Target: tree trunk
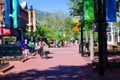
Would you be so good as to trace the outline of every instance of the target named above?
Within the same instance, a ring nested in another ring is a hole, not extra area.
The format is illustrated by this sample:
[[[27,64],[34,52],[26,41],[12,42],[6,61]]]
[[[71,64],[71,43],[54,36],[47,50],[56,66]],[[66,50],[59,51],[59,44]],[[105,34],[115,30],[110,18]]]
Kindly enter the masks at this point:
[[[90,60],[93,61],[94,59],[94,48],[92,47],[94,47],[93,34],[93,26],[91,24],[90,33]]]

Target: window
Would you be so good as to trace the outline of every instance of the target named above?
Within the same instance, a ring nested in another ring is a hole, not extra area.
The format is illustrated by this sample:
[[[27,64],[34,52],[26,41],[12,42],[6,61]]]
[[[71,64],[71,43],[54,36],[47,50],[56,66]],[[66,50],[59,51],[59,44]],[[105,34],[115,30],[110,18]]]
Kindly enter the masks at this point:
[[[107,32],[111,32],[111,27],[107,27]]]
[[[111,33],[108,33],[108,37],[107,40],[110,41],[111,41]]]

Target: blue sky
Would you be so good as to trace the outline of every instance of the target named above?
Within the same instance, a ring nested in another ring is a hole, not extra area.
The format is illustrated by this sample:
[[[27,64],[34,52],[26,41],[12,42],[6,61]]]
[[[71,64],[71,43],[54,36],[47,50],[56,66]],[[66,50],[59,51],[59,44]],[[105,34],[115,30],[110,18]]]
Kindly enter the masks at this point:
[[[69,11],[69,7],[71,7],[67,5],[67,1],[69,0],[19,0],[20,5],[23,1],[26,1],[28,5],[28,9],[30,6],[31,5],[33,5],[33,8],[41,11],[54,12],[60,10],[66,13],[70,12]]]

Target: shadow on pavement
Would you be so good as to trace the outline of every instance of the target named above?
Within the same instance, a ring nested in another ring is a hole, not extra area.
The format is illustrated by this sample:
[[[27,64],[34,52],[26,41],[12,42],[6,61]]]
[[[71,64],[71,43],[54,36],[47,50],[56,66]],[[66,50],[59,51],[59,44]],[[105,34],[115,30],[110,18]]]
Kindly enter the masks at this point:
[[[96,73],[92,73],[92,69],[87,66],[88,65],[84,66],[67,66],[59,65],[61,66],[53,67],[52,67],[47,70],[42,71],[34,69],[25,71],[23,72],[21,72],[17,74],[13,73],[2,76],[0,76],[0,80],[98,80],[97,77],[98,75]]]

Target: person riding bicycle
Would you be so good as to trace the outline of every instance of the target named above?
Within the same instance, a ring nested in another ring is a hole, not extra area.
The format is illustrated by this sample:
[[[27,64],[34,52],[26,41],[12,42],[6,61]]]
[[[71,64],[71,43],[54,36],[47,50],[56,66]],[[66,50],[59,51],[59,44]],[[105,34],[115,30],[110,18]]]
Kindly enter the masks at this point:
[[[45,57],[47,57],[47,55],[49,52],[48,48],[49,48],[47,44],[44,42],[46,41],[40,40],[39,45],[40,46],[39,53],[41,58],[43,58],[45,54]]]

